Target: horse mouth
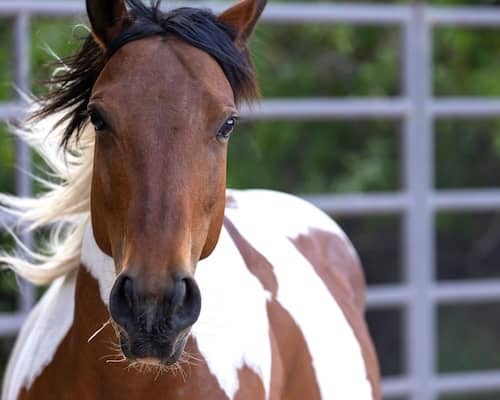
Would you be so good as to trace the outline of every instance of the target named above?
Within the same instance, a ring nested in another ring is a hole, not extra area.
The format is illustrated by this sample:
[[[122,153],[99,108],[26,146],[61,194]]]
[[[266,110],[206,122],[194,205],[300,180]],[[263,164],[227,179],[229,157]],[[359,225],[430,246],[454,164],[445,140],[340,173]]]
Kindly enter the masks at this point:
[[[175,364],[179,361],[184,351],[188,334],[180,335],[174,340],[167,340],[159,338],[131,338],[126,335],[120,334],[120,345],[122,353],[128,360],[151,366],[167,366]]]

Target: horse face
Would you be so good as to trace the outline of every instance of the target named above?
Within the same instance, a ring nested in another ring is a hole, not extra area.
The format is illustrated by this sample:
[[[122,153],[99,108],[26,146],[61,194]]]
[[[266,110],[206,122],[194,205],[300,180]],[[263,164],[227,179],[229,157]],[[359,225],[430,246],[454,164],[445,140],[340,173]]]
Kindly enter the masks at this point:
[[[122,351],[128,358],[169,365],[177,361],[183,350],[190,328],[199,316],[201,304],[200,292],[193,277],[197,262],[211,253],[217,242],[223,221],[225,193],[227,140],[238,117],[232,88],[221,67],[211,56],[173,36],[152,36],[125,44],[109,59],[94,86],[88,108],[89,114],[96,131],[93,179],[91,193],[91,217],[96,242],[102,250],[113,257],[118,275],[110,295],[110,314],[120,329]],[[87,6],[95,37],[105,49],[120,31],[131,22],[122,1],[108,2],[88,0]],[[241,17],[242,29],[238,41],[246,38],[257,17],[243,6],[247,18]],[[234,12],[229,10],[224,14],[237,29],[241,6]],[[249,7],[255,8],[253,1],[248,1]]]
[[[200,312],[200,294],[192,277],[197,261],[211,253],[216,244],[222,223],[225,198],[225,179],[227,139],[219,133],[236,119],[236,110],[231,88],[219,66],[205,53],[174,38],[153,37],[126,44],[107,64],[95,86],[89,108],[96,129],[95,158],[92,193],[92,220],[98,243],[113,255],[120,276],[115,285],[110,300],[112,316],[126,331],[129,339],[126,354],[132,356],[156,356],[160,359],[177,358],[183,344],[181,340],[177,349],[170,349],[168,343],[176,343],[177,337],[195,322]],[[163,325],[170,325],[168,337],[152,348]]]

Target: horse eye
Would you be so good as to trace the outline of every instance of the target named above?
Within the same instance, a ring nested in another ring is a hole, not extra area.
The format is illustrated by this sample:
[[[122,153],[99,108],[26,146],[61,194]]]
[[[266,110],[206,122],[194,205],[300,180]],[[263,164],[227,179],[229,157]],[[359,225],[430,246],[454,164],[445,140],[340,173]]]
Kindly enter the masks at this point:
[[[96,131],[97,132],[104,131],[107,127],[106,123],[98,111],[94,110],[90,110],[89,113],[90,119]]]
[[[217,137],[221,139],[228,139],[233,131],[236,124],[237,118],[233,116],[233,117],[228,118],[223,125],[222,125],[217,134]]]

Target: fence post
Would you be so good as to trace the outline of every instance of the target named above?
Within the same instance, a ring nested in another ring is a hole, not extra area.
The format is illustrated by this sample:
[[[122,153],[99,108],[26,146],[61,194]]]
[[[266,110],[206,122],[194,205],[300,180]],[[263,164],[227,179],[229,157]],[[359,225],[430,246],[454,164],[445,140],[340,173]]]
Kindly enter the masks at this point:
[[[433,189],[434,158],[433,145],[433,123],[429,107],[432,90],[432,35],[430,25],[426,19],[426,9],[424,4],[419,2],[411,6],[411,17],[405,28],[404,73],[404,89],[411,103],[411,110],[405,124],[403,146],[405,165],[405,189],[410,198],[410,204],[404,219],[404,237],[405,270],[406,279],[412,293],[405,320],[406,356],[406,364],[413,383],[411,400],[435,400],[434,386],[435,374],[435,308],[431,293],[434,282],[434,218],[430,203],[430,199]]]
[[[15,89],[23,94],[28,94],[30,91],[31,69],[30,62],[30,16],[26,13],[21,13],[16,16],[14,24],[14,81]],[[25,197],[32,197],[31,166],[31,156],[29,147],[17,138],[15,142],[16,162],[16,174],[15,179],[16,185],[15,189],[18,196]],[[28,312],[34,304],[35,298],[35,288],[27,282],[19,278],[19,288],[20,290],[18,300],[19,312],[24,313]],[[28,248],[32,248],[33,242],[33,238],[31,234],[23,234],[21,238],[23,242]]]

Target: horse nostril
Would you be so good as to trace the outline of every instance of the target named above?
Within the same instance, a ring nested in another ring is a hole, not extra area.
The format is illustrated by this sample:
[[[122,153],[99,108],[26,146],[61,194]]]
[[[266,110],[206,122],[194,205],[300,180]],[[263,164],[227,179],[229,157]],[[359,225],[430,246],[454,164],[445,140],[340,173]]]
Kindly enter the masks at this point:
[[[133,284],[131,279],[127,277],[125,277],[123,285],[123,294],[129,308],[130,309],[132,309],[134,304],[134,293]]]
[[[185,306],[188,308],[198,316],[200,312],[201,306],[201,297],[199,289],[197,284],[195,280],[191,278],[186,278],[182,281],[184,281],[186,287]]]
[[[171,314],[176,317],[177,321],[181,327],[185,328],[193,324],[198,319],[201,309],[201,297],[199,289],[194,279],[189,277],[178,280],[175,286],[174,296],[171,298],[176,302],[172,302],[170,310]]]
[[[109,304],[110,312],[113,319],[119,324],[125,327],[132,316],[134,307],[134,303],[135,296],[133,280],[128,276],[124,274],[120,274],[117,278],[111,292]]]
[[[187,291],[186,285],[183,278],[175,283],[172,296],[169,303],[167,307],[167,314],[175,314],[183,305],[186,297]]]

